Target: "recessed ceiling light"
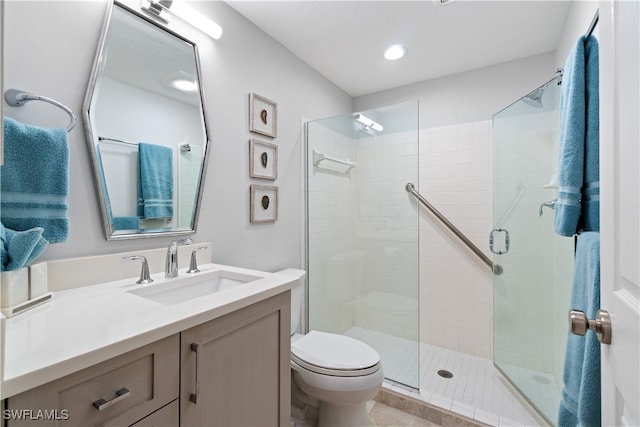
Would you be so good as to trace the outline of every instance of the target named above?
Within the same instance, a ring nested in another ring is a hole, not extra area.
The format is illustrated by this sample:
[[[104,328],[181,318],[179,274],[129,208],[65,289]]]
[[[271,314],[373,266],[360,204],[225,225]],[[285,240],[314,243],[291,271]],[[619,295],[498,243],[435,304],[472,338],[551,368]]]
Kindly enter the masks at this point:
[[[386,49],[384,56],[387,60],[395,60],[399,59],[403,57],[407,51],[407,49],[403,46],[399,44],[395,44]]]

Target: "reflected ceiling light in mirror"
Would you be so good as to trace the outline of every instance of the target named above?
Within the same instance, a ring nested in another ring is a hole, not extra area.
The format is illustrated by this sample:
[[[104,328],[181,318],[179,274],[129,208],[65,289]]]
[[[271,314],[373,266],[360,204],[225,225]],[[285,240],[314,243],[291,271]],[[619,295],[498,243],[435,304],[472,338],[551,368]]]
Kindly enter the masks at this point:
[[[383,126],[379,123],[378,123],[367,117],[359,113],[354,114],[354,119],[359,122],[365,126],[365,128],[368,128],[381,132],[383,131]]]
[[[396,60],[401,58],[406,54],[407,50],[405,47],[399,44],[395,44],[386,49],[386,50],[384,54],[385,59],[390,60]]]
[[[193,93],[197,91],[197,86],[195,82],[193,81],[182,79],[176,79],[172,81],[171,80],[170,85],[174,88],[184,92],[191,93]]]
[[[182,1],[176,0],[142,0],[141,9],[146,12],[158,18],[163,22],[168,23],[170,19],[170,13],[175,15],[216,40],[220,39],[222,32],[221,26],[203,15]]]

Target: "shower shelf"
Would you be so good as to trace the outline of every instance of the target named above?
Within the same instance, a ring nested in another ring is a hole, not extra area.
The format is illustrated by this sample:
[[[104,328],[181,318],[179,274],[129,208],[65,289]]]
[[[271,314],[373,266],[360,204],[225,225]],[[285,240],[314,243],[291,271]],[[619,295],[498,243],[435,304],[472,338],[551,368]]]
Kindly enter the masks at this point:
[[[355,168],[356,164],[349,160],[345,160],[334,157],[318,151],[314,149],[313,152],[313,164],[317,167],[323,161],[330,161],[348,166],[345,172],[349,172],[351,169]]]

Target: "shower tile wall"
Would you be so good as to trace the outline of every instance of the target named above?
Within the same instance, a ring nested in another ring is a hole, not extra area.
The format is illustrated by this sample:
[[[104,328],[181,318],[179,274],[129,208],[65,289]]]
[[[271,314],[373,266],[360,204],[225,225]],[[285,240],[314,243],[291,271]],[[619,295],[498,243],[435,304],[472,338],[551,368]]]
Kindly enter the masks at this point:
[[[492,358],[492,275],[483,263],[425,209],[421,208],[420,221],[420,330],[422,342],[469,354],[488,358]],[[420,192],[461,231],[490,257],[487,237],[492,227],[492,166],[491,121],[481,121],[470,123],[426,129],[420,131]]]
[[[309,150],[315,149],[331,156],[356,161],[356,168],[346,174],[344,166],[323,162],[319,168],[309,162],[309,213],[310,294],[309,315],[311,328],[339,333],[343,333],[355,326],[412,339],[417,339],[417,303],[415,295],[418,270],[416,256],[418,241],[415,211],[404,188],[408,181],[417,181],[418,167],[418,152],[415,134],[366,137],[356,140],[312,122],[308,131],[311,136]]]
[[[309,177],[308,182],[309,252],[309,305],[309,324],[313,329],[331,332],[341,333],[353,325],[354,308],[357,284],[361,282],[362,268],[354,269],[350,267],[350,259],[356,259],[362,255],[354,250],[355,235],[353,231],[357,212],[354,191],[353,173],[344,173],[345,167],[325,162],[318,169],[308,160]],[[307,134],[312,135],[309,151],[315,149],[331,156],[346,159],[355,159],[356,147],[350,138],[317,123],[310,122]]]

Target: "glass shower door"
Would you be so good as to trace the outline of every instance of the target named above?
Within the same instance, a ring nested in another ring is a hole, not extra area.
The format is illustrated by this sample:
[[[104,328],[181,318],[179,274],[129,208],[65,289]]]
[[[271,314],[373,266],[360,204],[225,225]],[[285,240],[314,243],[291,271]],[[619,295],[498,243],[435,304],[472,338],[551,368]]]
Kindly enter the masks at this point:
[[[557,236],[553,230],[553,204],[557,190],[555,171],[558,135],[558,109],[560,88],[558,79],[554,79],[495,115],[493,119],[494,147],[494,262],[505,268],[503,274],[494,276],[494,364],[538,411],[553,425],[557,419],[562,386],[562,372],[567,330],[566,312],[569,305],[573,266],[573,239]]]
[[[382,125],[382,131],[358,122],[352,114],[308,122],[307,131],[308,287],[308,313],[309,329],[347,335],[369,344],[380,354],[386,378],[417,389],[419,385],[418,280],[418,212],[404,189],[407,182],[418,182],[418,107],[416,102],[359,113]]]

